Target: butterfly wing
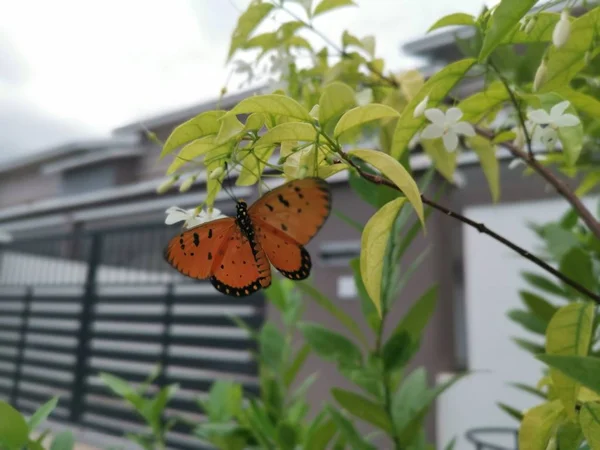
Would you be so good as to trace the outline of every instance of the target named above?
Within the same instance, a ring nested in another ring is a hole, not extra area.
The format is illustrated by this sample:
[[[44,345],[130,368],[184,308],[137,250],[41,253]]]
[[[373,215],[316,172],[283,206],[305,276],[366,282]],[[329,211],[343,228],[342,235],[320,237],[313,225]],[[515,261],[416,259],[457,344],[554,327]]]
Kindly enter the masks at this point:
[[[206,279],[211,275],[213,264],[220,250],[234,232],[236,228],[234,218],[224,218],[199,225],[183,232],[171,239],[164,252],[165,260],[181,273],[187,276],[198,279]]]
[[[305,178],[287,183],[267,193],[249,208],[249,214],[254,225],[257,239],[271,263],[287,278],[297,280],[306,279],[309,275],[312,264],[309,254],[303,246],[310,241],[322,226],[330,214],[331,206],[331,194],[328,184],[320,178]]]
[[[304,245],[309,242],[322,226],[330,214],[331,206],[331,194],[328,183],[319,178],[306,178],[289,182],[275,189],[264,195],[251,206],[248,211],[253,223],[264,223],[275,229],[280,230],[299,244]]]
[[[260,245],[256,241],[253,245],[236,225],[224,246],[222,251],[218,252],[212,268],[210,280],[217,290],[225,294],[238,297],[246,296],[270,285],[271,281],[270,265]]]

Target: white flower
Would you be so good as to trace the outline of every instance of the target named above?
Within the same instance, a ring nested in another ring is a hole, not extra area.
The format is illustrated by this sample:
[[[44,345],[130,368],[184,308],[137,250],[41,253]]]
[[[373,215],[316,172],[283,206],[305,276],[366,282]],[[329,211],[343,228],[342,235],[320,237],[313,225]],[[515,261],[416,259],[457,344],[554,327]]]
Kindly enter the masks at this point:
[[[158,194],[162,194],[169,190],[175,183],[179,177],[175,176],[174,176],[163,182],[157,187],[156,191]]]
[[[553,44],[558,48],[562,47],[567,41],[569,37],[570,33],[571,25],[569,19],[569,13],[565,8],[561,13],[560,19],[557,23],[553,31],[552,38]]]
[[[537,70],[534,78],[533,87],[533,91],[537,91],[544,80],[546,76],[547,72],[547,68],[544,60],[543,60]]]
[[[429,139],[442,138],[445,148],[449,151],[455,151],[458,145],[458,135],[475,136],[475,131],[471,124],[463,121],[459,121],[463,114],[459,108],[454,107],[447,109],[446,113],[436,108],[428,109],[424,111],[425,116],[432,122],[426,127],[421,134],[421,138]]]
[[[201,210],[197,214],[197,209],[191,209],[185,210],[178,207],[174,206],[167,209],[166,212],[167,216],[165,220],[165,224],[170,225],[183,221],[186,228],[191,228],[203,223],[226,217],[220,213],[222,212],[216,208],[214,208],[208,212]]]
[[[542,109],[533,110],[528,113],[528,119],[538,125],[543,126],[539,137],[546,147],[553,147],[558,137],[557,130],[562,127],[577,126],[580,122],[578,117],[569,113],[564,113],[570,105],[569,101],[563,101],[553,106],[549,113]]]
[[[429,95],[427,95],[415,108],[413,113],[413,117],[417,117],[422,116],[427,106],[427,104],[429,100]]]

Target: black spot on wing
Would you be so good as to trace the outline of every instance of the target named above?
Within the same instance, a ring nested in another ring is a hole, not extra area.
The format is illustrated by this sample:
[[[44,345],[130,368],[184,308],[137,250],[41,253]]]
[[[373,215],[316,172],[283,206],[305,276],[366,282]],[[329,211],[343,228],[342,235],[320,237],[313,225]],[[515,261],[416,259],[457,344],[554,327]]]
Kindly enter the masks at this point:
[[[288,201],[284,198],[282,194],[278,194],[278,197],[277,197],[280,203],[284,205],[285,207],[289,207],[290,205]]]
[[[193,242],[196,247],[198,247],[200,242],[198,233],[194,233],[193,236]]]

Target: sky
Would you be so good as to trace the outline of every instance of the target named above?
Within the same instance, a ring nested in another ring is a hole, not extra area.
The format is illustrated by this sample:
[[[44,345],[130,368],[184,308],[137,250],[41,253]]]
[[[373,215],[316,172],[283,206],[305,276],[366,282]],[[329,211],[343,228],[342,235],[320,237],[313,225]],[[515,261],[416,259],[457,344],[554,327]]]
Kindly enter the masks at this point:
[[[0,161],[24,156],[79,139],[108,136],[113,129],[128,123],[217,98],[230,70],[225,63],[230,36],[240,13],[248,4],[248,0],[25,0],[18,1],[0,0]],[[414,67],[418,62],[401,53],[401,44],[423,36],[430,25],[445,14],[459,12],[478,14],[483,4],[495,4],[492,0],[357,0],[358,6],[341,9],[316,19],[314,25],[336,42],[345,28],[358,37],[373,35],[377,38],[377,56],[385,58],[390,69],[399,70]],[[304,36],[320,49],[321,40],[307,32]],[[234,80],[228,88],[233,93],[240,83]],[[295,12],[301,13],[300,6],[294,4]],[[278,20],[289,20],[285,15],[279,15]],[[264,28],[278,25],[266,22]]]

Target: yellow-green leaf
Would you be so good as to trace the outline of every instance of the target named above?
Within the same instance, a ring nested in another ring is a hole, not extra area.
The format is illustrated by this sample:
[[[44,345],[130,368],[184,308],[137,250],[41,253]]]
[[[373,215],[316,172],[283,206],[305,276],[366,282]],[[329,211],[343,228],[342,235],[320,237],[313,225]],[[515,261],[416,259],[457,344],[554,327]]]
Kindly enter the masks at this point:
[[[27,424],[25,420],[19,412],[6,402],[0,400],[0,448],[10,450],[17,450],[22,448],[27,443],[28,433],[29,432]]]
[[[266,119],[263,113],[254,113],[249,115],[245,122],[243,131],[256,131],[261,129],[265,125]]]
[[[350,129],[368,122],[380,119],[400,117],[400,115],[396,110],[386,105],[372,103],[370,104],[356,107],[346,112],[339,120],[334,130],[334,135],[336,138],[346,131]]]
[[[208,111],[204,112],[176,127],[170,135],[164,145],[160,157],[161,158],[165,156],[181,146],[199,138],[219,133],[221,125],[218,119],[224,115],[226,111],[217,110],[215,111]]]
[[[264,113],[290,117],[307,121],[312,122],[312,118],[307,110],[295,100],[284,95],[276,94],[269,94],[265,95],[260,95],[249,97],[243,100],[225,115],[231,115],[255,113]]]
[[[392,142],[391,155],[396,159],[400,159],[414,135],[423,125],[426,120],[423,116],[416,117],[412,116],[415,108],[428,94],[430,107],[434,106],[444,99],[448,93],[454,86],[458,82],[464,77],[467,72],[477,61],[471,58],[461,60],[451,64],[435,74],[425,83],[417,95],[413,97],[402,113],[397,123]]]
[[[560,308],[553,316],[548,325],[546,332],[546,352],[550,355],[573,356],[583,356],[587,355],[592,333],[592,328],[594,313],[594,305],[591,303],[575,302]],[[562,402],[568,415],[573,421],[576,417],[575,405],[580,387],[579,383],[556,369],[551,368],[550,373],[557,396]]]
[[[391,433],[391,423],[389,418],[383,407],[379,404],[359,394],[339,388],[333,388],[331,391],[333,397],[342,407],[355,416],[378,427],[388,433]]]
[[[334,82],[329,84],[324,88],[319,101],[319,120],[322,125],[326,124],[329,120],[334,119],[346,112],[348,110],[356,105],[356,101],[354,92],[352,88],[346,84],[341,82]]]
[[[510,98],[506,89],[502,83],[498,81],[495,81],[488,86],[485,90],[474,94],[461,101],[458,106],[463,113],[462,120],[475,123],[478,122],[488,114],[501,105]]]
[[[589,446],[590,446],[592,450],[600,450],[600,404],[596,403],[585,403],[582,407],[579,417],[579,421],[581,428]]]
[[[244,130],[244,125],[234,116],[225,116],[221,121],[221,126],[214,143],[222,144],[238,136]]]
[[[396,160],[390,156],[382,152],[365,149],[357,149],[349,152],[350,155],[355,156],[367,162],[377,169],[397,186],[406,197],[413,207],[424,228],[425,226],[423,206],[419,189],[415,181],[404,167]]]
[[[563,98],[571,102],[571,104],[577,111],[582,112],[594,119],[600,117],[600,101],[596,98],[579,91],[574,90],[568,86],[556,92]]]
[[[593,8],[593,9],[575,20],[571,24],[571,33],[566,43],[559,48],[551,47],[548,51],[546,64],[547,70],[546,74],[539,89],[539,92],[548,92],[562,89],[569,84],[573,77],[585,67],[585,54],[589,49],[596,34],[596,30],[600,16],[600,8]]]
[[[319,178],[326,179],[334,175],[339,172],[348,168],[346,164],[341,163],[328,166],[319,166],[317,171],[317,175]]]
[[[441,28],[449,26],[472,26],[476,25],[475,19],[473,15],[462,13],[455,13],[444,16],[433,24],[427,31],[428,32]]]
[[[518,439],[519,441],[519,450],[546,450],[549,440],[553,435],[555,426],[564,414],[564,409],[559,399],[554,401],[545,403],[530,409],[525,413],[520,427]]]
[[[480,164],[486,177],[493,201],[497,203],[500,193],[499,166],[496,154],[496,148],[489,140],[480,136],[469,137],[467,141],[472,150],[476,153],[480,161]]]
[[[206,136],[206,137],[198,139],[183,147],[179,153],[168,168],[166,174],[170,175],[176,172],[180,168],[187,163],[194,160],[199,157],[207,154],[213,151],[217,151],[221,148],[229,147],[230,143],[218,144],[215,141],[215,136]]]
[[[270,158],[275,149],[275,146],[265,146],[253,149],[251,153],[242,160],[241,165],[242,169],[236,183],[239,186],[247,186],[252,185],[258,182],[266,166],[265,162]]]
[[[490,20],[488,28],[485,32],[482,46],[480,51],[479,60],[484,61],[500,43],[505,36],[509,33],[514,26],[516,26],[524,15],[529,12],[538,0],[502,0],[495,9]]]
[[[422,73],[417,70],[410,70],[401,74],[398,78],[400,85],[400,89],[405,98],[406,102],[412,100],[418,93],[425,83],[425,79]]]
[[[406,199],[402,198],[398,198],[386,204],[381,208],[370,218],[363,231],[361,239],[360,266],[360,270],[364,285],[380,316],[381,316],[381,289],[383,269],[383,262],[390,233],[393,229],[393,225],[400,210]]]
[[[316,7],[313,12],[313,17],[324,13],[333,9],[342,7],[347,6],[353,6],[357,4],[351,0],[322,0]]]
[[[267,15],[271,12],[273,5],[269,3],[252,3],[244,13],[239,18],[236,27],[233,32],[228,57],[228,61],[232,57],[236,50],[244,47],[250,35],[258,26]]]
[[[454,184],[454,174],[457,164],[457,152],[448,152],[445,147],[441,139],[424,139],[421,143],[425,152],[431,159],[435,167],[449,182]]]
[[[589,192],[597,185],[600,183],[600,171],[596,172],[590,172],[585,175],[580,184],[576,189],[575,194],[579,197],[586,195]]]
[[[512,141],[516,138],[516,133],[512,131],[503,131],[495,135],[493,141],[492,139],[492,143],[497,144],[498,144],[505,142]]]
[[[313,126],[307,123],[301,122],[287,122],[276,126],[268,131],[256,142],[255,147],[260,147],[286,141],[303,141],[314,142],[317,136],[317,132]]]

